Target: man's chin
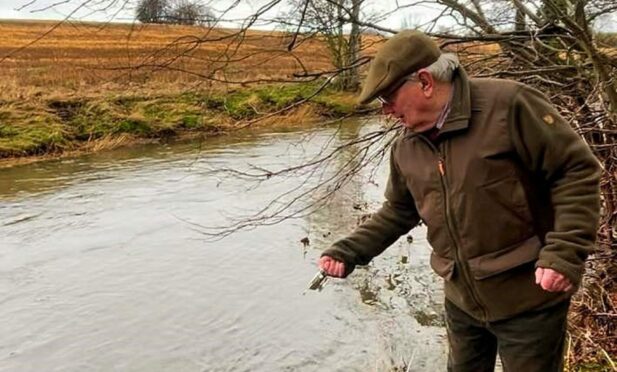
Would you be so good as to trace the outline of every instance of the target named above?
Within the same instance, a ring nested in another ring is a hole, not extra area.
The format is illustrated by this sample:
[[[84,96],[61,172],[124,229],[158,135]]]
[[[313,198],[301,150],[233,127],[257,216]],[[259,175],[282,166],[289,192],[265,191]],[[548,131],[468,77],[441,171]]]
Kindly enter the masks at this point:
[[[415,133],[421,133],[429,129],[426,125],[413,124],[409,124],[403,121],[402,123],[404,127],[410,130]]]
[[[403,126],[415,133],[423,133],[428,131],[432,129],[434,125],[428,124],[423,124],[409,125],[403,122]]]
[[[415,129],[417,126],[413,124],[410,124],[403,120],[401,120],[402,125],[406,128],[410,130],[415,131]]]

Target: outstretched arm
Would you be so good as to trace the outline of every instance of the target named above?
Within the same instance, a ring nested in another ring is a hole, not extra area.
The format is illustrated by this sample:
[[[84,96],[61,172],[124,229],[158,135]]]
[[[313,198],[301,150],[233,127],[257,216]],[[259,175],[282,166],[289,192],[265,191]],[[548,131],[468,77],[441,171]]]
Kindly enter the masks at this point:
[[[420,219],[417,212],[414,201],[407,187],[405,179],[396,163],[394,155],[398,141],[392,145],[390,157],[390,174],[385,194],[386,200],[381,209],[372,215],[370,219],[357,228],[351,235],[334,243],[332,247],[323,252],[320,267],[333,276],[345,277],[351,273],[357,264],[364,265],[369,263],[371,259],[381,253],[401,236],[417,225]],[[343,272],[340,274],[340,267],[342,262]],[[333,264],[328,262],[339,262]]]

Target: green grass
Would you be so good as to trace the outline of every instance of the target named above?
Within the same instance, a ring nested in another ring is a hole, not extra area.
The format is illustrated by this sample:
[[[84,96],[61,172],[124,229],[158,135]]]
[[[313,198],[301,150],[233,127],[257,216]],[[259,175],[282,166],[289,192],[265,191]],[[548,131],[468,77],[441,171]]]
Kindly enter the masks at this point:
[[[21,107],[16,107],[12,106],[0,108],[0,155],[5,154],[11,156],[38,154],[53,151],[64,150],[70,147],[70,136],[67,135],[66,127],[62,124],[58,117],[50,113],[37,111],[35,107],[28,105]]]
[[[308,83],[306,84],[294,84],[279,86],[265,86],[249,90],[233,91],[222,98],[216,99],[209,97],[204,98],[210,107],[224,110],[229,116],[236,120],[253,119],[264,113],[276,111],[310,98],[310,102],[316,104],[321,114],[330,117],[340,117],[354,113],[355,107],[354,97],[348,93],[340,93],[326,88],[316,96],[312,97],[320,87],[321,83]]]

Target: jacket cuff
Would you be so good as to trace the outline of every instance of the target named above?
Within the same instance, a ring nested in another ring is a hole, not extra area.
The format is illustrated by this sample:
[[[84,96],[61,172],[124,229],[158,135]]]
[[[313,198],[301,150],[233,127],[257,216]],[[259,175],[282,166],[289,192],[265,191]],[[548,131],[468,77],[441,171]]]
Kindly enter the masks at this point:
[[[345,267],[345,271],[343,277],[344,278],[348,276],[348,275],[352,273],[356,266],[354,257],[352,253],[340,246],[333,245],[333,246],[326,250],[322,252],[321,257],[326,256],[332,257],[334,259],[344,263]]]
[[[562,263],[558,261],[554,261],[545,259],[541,259],[536,262],[535,267],[548,268],[552,269],[560,273],[566,277],[574,287],[579,287],[584,269],[584,265],[575,265],[568,263]]]

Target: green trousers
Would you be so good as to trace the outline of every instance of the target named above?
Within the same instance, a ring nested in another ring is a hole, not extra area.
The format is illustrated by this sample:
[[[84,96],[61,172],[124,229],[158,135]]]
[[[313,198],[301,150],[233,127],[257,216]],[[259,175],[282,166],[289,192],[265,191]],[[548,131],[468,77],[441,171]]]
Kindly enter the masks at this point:
[[[482,322],[470,316],[446,299],[446,324],[449,342],[448,372],[493,372],[498,352],[505,372],[558,372],[563,370],[564,346],[565,342],[569,301],[544,309],[523,313],[511,318],[494,322]]]

